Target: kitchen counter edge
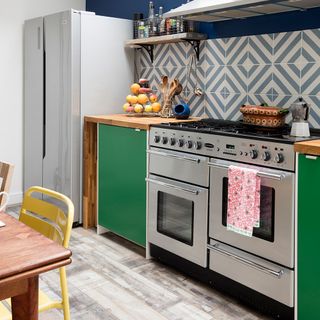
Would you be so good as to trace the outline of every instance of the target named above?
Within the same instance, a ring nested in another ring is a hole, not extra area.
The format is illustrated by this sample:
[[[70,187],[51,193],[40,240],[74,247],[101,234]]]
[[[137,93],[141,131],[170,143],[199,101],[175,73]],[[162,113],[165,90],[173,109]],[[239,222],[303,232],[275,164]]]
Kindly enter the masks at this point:
[[[307,154],[311,155],[320,156],[320,139],[316,140],[311,140],[300,142],[295,143],[294,146],[294,151],[298,153]]]
[[[104,124],[138,129],[149,130],[151,125],[157,125],[155,124],[174,122],[198,121],[202,118],[196,117],[191,117],[187,119],[164,118],[156,117],[131,117],[125,114],[115,114],[111,115],[84,116],[84,121],[94,123]]]

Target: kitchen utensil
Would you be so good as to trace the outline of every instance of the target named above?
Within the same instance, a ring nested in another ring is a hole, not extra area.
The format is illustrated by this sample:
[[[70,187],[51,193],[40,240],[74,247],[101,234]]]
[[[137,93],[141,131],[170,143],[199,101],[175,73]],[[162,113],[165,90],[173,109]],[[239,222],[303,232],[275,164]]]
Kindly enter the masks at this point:
[[[192,54],[191,59],[190,57],[190,62],[188,66],[187,83],[190,83],[191,75],[192,71],[193,72],[195,80],[195,85],[193,91],[193,93],[197,96],[202,96],[203,94],[203,90],[198,86],[199,80],[197,70],[197,62],[195,54]]]
[[[272,106],[268,106],[260,105],[262,106],[247,105],[243,105],[240,109],[240,111],[243,115],[243,121],[244,123],[263,127],[267,127],[271,128],[280,127],[285,124],[285,117],[290,111],[287,109]]]
[[[298,102],[292,104],[289,109],[291,111],[293,119],[292,122],[292,126],[290,135],[292,136],[301,137],[309,137],[310,135],[309,125],[307,121],[308,120],[309,112],[309,107],[307,103],[302,99],[304,98],[299,98]]]
[[[174,96],[176,96],[180,94],[182,92],[183,88],[181,84],[182,83],[178,83],[178,85],[174,94]]]
[[[167,91],[168,89],[168,76],[164,75],[163,75],[161,79],[162,80],[161,83],[160,88],[163,99],[164,104],[165,103]]]

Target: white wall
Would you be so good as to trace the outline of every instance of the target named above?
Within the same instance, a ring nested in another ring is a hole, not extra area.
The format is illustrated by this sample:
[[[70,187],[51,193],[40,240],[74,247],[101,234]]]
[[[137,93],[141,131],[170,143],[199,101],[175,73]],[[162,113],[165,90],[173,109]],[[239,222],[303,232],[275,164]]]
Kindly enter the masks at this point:
[[[15,165],[13,180],[10,195],[10,203],[18,203],[22,200],[23,137],[23,69],[23,26],[24,20],[57,12],[72,8],[78,10],[85,10],[85,0],[0,0],[0,104],[0,135],[1,139],[0,156],[0,160],[12,163]]]

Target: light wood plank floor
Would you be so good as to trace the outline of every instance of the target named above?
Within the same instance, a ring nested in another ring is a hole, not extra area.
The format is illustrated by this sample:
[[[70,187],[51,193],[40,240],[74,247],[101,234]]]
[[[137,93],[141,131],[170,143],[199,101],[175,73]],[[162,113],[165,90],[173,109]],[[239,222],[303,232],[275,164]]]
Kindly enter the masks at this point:
[[[86,230],[82,228],[75,228],[72,232],[70,247],[73,253],[73,263],[67,267],[67,271],[71,309],[71,319],[76,320],[225,320],[238,319],[245,320],[270,319],[244,306],[227,296],[182,274],[177,271],[154,261],[145,259],[143,249],[111,233],[104,235],[97,235],[94,230]],[[41,276],[41,288],[54,298],[59,293],[58,272],[52,271]],[[57,310],[41,313],[40,320],[54,320],[63,319],[62,313]],[[17,208],[12,207],[9,213],[16,216]]]

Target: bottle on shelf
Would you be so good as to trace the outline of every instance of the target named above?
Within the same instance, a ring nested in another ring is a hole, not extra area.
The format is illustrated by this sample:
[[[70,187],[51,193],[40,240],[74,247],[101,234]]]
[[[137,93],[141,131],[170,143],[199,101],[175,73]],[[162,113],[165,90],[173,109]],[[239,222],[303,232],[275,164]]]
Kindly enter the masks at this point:
[[[159,8],[159,22],[158,27],[159,35],[164,35],[166,32],[166,20],[163,16],[163,8],[161,5]]]
[[[141,13],[134,13],[133,16],[133,38],[135,39],[139,38],[139,30],[140,20],[144,19],[143,18],[143,14]]]
[[[150,1],[149,4],[149,14],[147,22],[148,30],[148,36],[153,36],[157,35],[156,33],[157,27],[155,21],[154,6],[153,1]]]
[[[138,38],[140,39],[145,37],[145,25],[143,20],[141,20],[139,21],[138,34]]]

